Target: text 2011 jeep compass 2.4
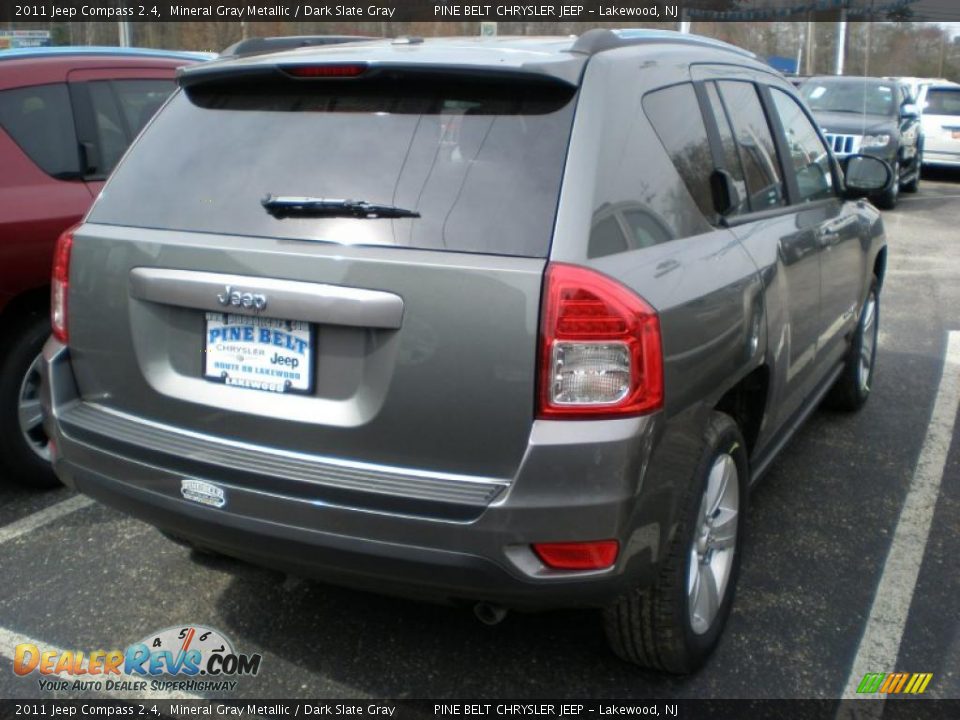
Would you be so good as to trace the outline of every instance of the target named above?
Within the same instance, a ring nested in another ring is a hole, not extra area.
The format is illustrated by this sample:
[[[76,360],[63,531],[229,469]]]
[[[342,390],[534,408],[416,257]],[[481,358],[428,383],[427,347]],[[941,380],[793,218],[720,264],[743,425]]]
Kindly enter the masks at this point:
[[[675,672],[691,671],[707,657],[728,615],[736,579],[747,489],[827,390],[837,404],[855,409],[870,392],[885,255],[882,223],[872,205],[845,199],[887,187],[893,173],[877,158],[846,158],[846,181],[790,84],[737,48],[671,33],[595,30],[577,39],[387,41],[218,61],[181,72],[180,88],[127,155],[82,226],[60,239],[53,273],[53,338],[44,349],[45,398],[56,470],[64,482],[196,546],[353,586],[468,603],[493,620],[502,608],[601,607],[614,651],[633,661]]]

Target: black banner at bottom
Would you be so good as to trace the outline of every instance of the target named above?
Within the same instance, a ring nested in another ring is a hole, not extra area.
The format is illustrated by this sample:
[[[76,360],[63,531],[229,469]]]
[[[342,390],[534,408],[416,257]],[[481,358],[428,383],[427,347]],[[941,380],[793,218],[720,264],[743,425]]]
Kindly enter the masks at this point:
[[[392,720],[411,720],[423,718],[536,718],[589,718],[608,719],[629,717],[695,720],[877,720],[954,720],[960,717],[960,699],[940,699],[926,698],[885,700],[878,698],[846,701],[824,700],[518,700],[435,701],[431,700],[163,700],[0,700],[0,718],[242,718],[246,719],[271,718],[377,717]]]

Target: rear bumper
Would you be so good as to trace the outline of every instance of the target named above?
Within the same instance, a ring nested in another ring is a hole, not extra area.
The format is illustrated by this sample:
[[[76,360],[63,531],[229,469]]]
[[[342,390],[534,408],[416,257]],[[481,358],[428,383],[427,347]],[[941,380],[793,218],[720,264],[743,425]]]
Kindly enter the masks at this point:
[[[252,485],[242,481],[243,473],[227,474],[201,452],[185,457],[116,443],[114,438],[76,431],[77,409],[92,407],[78,398],[67,349],[51,338],[44,350],[44,403],[47,430],[56,445],[54,467],[64,483],[100,501],[142,519],[166,531],[222,553],[292,573],[359,588],[444,601],[488,601],[522,609],[603,605],[631,586],[650,584],[654,578],[660,557],[670,538],[683,483],[697,457],[695,441],[686,453],[675,444],[664,452],[663,471],[657,471],[656,438],[661,435],[660,416],[580,423],[536,421],[522,465],[506,489],[484,507],[446,505],[449,512],[434,512],[435,505],[389,507],[372,503],[353,507],[326,496],[323,488],[310,483],[308,493],[299,493],[288,483],[269,491],[270,476]],[[531,542],[619,539],[621,551],[614,568],[584,573],[562,573],[545,568],[530,549]],[[226,504],[220,509],[185,500],[179,492],[184,478],[209,480],[225,490]],[[697,434],[679,432],[672,437],[693,439]]]

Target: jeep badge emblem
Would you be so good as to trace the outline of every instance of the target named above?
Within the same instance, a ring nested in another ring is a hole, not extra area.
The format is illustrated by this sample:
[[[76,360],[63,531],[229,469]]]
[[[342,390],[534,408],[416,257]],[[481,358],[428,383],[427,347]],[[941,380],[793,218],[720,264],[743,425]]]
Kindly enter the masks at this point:
[[[236,290],[228,285],[223,292],[217,295],[217,299],[220,304],[224,306],[233,306],[260,311],[266,308],[267,302],[266,296],[262,294],[258,294]]]

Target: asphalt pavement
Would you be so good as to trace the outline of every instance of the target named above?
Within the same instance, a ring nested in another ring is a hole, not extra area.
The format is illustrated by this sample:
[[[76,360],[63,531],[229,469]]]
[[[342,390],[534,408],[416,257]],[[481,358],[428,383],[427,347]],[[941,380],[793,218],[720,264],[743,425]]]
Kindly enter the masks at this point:
[[[692,678],[669,677],[640,671],[608,653],[597,616],[585,610],[511,615],[497,627],[483,626],[466,610],[427,605],[327,586],[224,559],[199,555],[169,541],[150,526],[83,499],[64,489],[39,494],[0,483],[0,698],[52,697],[38,688],[37,676],[18,677],[11,671],[14,644],[30,641],[50,648],[118,649],[164,627],[198,624],[221,630],[240,652],[263,654],[261,673],[238,683],[235,697],[543,698],[835,698],[851,691],[852,671],[890,655],[890,663],[872,672],[933,672],[927,696],[960,698],[960,423],[954,423],[957,408],[936,404],[959,367],[945,362],[950,331],[960,331],[960,173],[927,174],[917,195],[903,194],[897,210],[884,213],[889,243],[889,266],[881,301],[881,332],[874,395],[861,413],[849,415],[819,410],[785,449],[749,501],[748,532],[738,593],[726,633],[708,666]],[[928,521],[928,535],[917,531],[916,518]],[[922,479],[932,480],[916,494]]]

